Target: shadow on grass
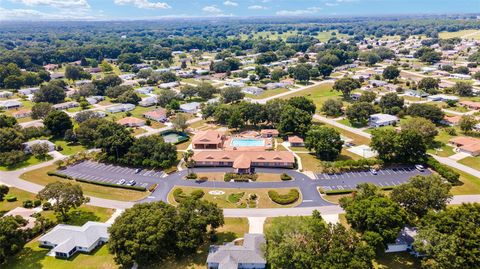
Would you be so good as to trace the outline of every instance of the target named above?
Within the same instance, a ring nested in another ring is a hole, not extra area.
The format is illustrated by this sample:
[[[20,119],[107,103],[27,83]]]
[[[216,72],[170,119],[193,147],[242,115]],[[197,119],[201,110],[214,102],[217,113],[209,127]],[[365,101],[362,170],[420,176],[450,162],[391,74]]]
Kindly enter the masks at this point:
[[[16,255],[14,258],[10,259],[5,268],[16,269],[40,269],[44,266],[39,262],[45,259],[46,254],[50,251],[47,249],[34,249],[29,247],[25,247],[20,254]]]
[[[76,209],[78,210],[72,210],[72,211],[68,213],[69,217],[65,224],[80,226],[84,224],[89,221],[99,221],[101,217],[96,216],[93,212],[89,211],[81,210]]]

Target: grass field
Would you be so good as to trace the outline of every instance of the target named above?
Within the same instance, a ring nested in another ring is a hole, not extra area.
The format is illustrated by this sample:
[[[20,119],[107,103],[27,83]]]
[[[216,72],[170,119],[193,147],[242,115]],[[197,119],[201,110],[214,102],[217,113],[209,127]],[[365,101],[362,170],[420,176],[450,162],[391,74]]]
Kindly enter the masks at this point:
[[[480,170],[480,157],[478,156],[476,157],[468,157],[463,159],[459,161],[458,162],[462,164],[466,165],[477,170]]]
[[[480,194],[480,179],[474,176],[461,171],[451,167],[449,167],[460,174],[460,179],[463,183],[463,185],[459,186],[454,186],[450,192],[454,195],[459,195],[476,194]]]
[[[293,207],[301,203],[301,199],[294,203],[286,206],[280,205],[275,203],[268,198],[268,193],[269,189],[232,189],[210,188],[181,187],[184,193],[188,194],[195,190],[199,189],[203,190],[205,194],[202,199],[212,202],[216,204],[222,208],[242,208],[246,207],[248,203],[247,199],[251,194],[255,194],[257,197],[256,202],[257,200],[256,207],[259,208],[272,208]],[[229,201],[228,197],[233,194],[238,194],[243,192],[244,193],[241,197],[238,202],[233,202]],[[168,202],[175,205],[176,203],[173,197],[173,191],[179,187],[174,187],[168,196]],[[212,195],[208,193],[213,190],[220,190],[225,192],[221,195]],[[290,188],[276,190],[281,194],[286,194],[290,189]]]
[[[66,141],[62,140],[57,140],[55,141],[51,141],[57,146],[62,146],[60,147],[64,150],[60,151],[63,155],[72,155],[79,152],[86,150],[87,149],[83,146],[79,144],[75,144],[67,143]]]
[[[419,269],[421,268],[420,264],[420,260],[415,258],[411,255],[405,252],[399,253],[386,253],[377,257],[374,261],[374,268],[377,269]]]
[[[478,30],[473,29],[471,30],[464,30],[453,32],[441,32],[440,31],[439,36],[441,39],[445,39],[457,37],[463,37],[463,36],[472,34],[474,35],[468,36],[465,38],[470,39],[480,40],[480,31]]]
[[[329,99],[334,98],[336,99],[341,98],[341,93],[336,91],[331,90],[333,84],[327,83],[329,84],[323,84],[316,86],[310,87],[300,91],[280,97],[283,99],[288,99],[297,96],[304,96],[309,99],[313,101],[317,108],[318,111],[324,102]]]
[[[20,177],[25,180],[42,185],[46,185],[50,183],[58,181],[67,182],[71,182],[79,185],[82,187],[84,194],[100,198],[117,200],[126,201],[134,201],[139,200],[147,196],[150,193],[140,191],[130,190],[118,188],[108,187],[90,184],[86,183],[78,182],[71,181],[57,177],[47,175],[47,172],[56,170],[56,165],[51,165],[24,173]]]
[[[8,194],[10,194],[16,196],[17,200],[13,202],[9,202],[5,200],[1,201],[0,202],[0,215],[3,215],[2,212],[6,213],[7,212],[17,207],[22,206],[23,201],[28,200],[32,200],[32,202],[35,198],[35,194],[28,192],[22,190],[14,187],[10,187]]]
[[[45,159],[39,159],[32,155],[29,155],[27,159],[24,161],[11,166],[0,166],[0,170],[4,171],[8,171],[15,170],[38,164],[45,161],[51,160],[53,158],[49,155],[47,155]]]

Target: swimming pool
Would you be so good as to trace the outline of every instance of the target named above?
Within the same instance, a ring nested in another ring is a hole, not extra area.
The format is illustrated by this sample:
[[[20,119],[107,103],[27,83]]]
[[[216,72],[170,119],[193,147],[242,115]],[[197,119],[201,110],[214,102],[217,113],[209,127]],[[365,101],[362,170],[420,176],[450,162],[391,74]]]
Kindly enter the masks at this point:
[[[236,147],[258,147],[265,146],[265,142],[264,139],[255,139],[237,138],[233,138],[231,142],[231,146]]]

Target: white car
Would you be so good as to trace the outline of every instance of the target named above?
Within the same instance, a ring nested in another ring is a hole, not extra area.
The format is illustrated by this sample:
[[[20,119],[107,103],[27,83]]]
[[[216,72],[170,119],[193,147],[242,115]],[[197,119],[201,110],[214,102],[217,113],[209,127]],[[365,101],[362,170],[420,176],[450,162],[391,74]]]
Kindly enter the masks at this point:
[[[133,180],[129,180],[131,181],[128,181],[127,185],[129,186],[133,186],[137,183]]]
[[[117,182],[118,185],[122,185],[125,184],[126,180],[124,179],[122,179]]]
[[[378,170],[377,170],[373,168],[371,168],[370,171],[373,175],[377,175],[378,174]]]
[[[423,165],[418,164],[414,166],[416,167],[415,168],[420,171],[423,172],[425,169]]]

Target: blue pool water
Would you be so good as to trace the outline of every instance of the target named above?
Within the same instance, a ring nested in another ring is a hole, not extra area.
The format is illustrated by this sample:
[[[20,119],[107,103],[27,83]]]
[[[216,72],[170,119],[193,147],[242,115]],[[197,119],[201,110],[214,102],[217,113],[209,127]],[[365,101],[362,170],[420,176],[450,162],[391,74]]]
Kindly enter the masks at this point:
[[[247,139],[241,138],[243,139],[237,138],[233,138],[231,142],[231,146],[236,147],[256,147],[265,146],[265,141],[262,139]]]

